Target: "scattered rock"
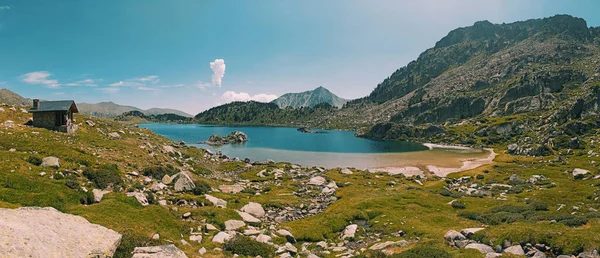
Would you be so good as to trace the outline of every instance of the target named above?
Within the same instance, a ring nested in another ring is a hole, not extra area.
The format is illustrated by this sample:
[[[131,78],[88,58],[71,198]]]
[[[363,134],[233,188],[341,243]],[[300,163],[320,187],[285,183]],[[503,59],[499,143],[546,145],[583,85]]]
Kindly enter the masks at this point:
[[[466,244],[465,249],[475,249],[482,253],[482,254],[495,253],[495,252],[492,247],[489,246],[484,244],[476,243],[471,243],[467,245]]]
[[[108,134],[109,138],[112,140],[117,140],[121,139],[121,136],[116,132],[112,132]]]
[[[580,179],[584,177],[585,176],[591,172],[588,170],[577,168],[575,168],[572,173],[573,177],[576,179]]]
[[[167,185],[172,183],[173,181],[173,179],[168,175],[164,175],[162,179],[161,180],[162,183]]]
[[[246,222],[256,224],[261,222],[261,220],[256,218],[253,216],[245,212],[237,211],[237,213],[241,216],[243,221]]]
[[[132,258],[187,258],[184,252],[178,249],[175,245],[172,244],[168,245],[159,246],[145,247],[137,247],[134,249]]]
[[[260,234],[256,237],[256,241],[262,243],[268,243],[272,242],[272,238],[270,236],[262,234]]]
[[[343,239],[349,238],[351,239],[355,237],[355,234],[358,227],[358,225],[354,224],[347,226],[344,230],[341,237]]]
[[[525,254],[524,250],[523,249],[520,245],[515,245],[510,247],[509,247],[504,250],[503,253],[508,253],[516,255],[524,256]]]
[[[197,252],[201,255],[205,255],[207,252],[206,248],[203,247]]]
[[[146,206],[149,205],[147,198],[147,196],[142,192],[130,192],[126,194],[127,196],[136,198],[136,199],[142,206]]]
[[[245,212],[258,218],[261,218],[265,216],[265,211],[260,203],[250,202],[244,206],[240,209],[243,212]]]
[[[112,257],[121,240],[121,235],[114,231],[89,222],[82,217],[63,213],[53,208],[24,207],[16,209],[6,209],[0,208],[0,239],[2,239],[2,248],[0,248],[0,257],[97,257]]]
[[[157,233],[153,235],[152,238],[154,240],[159,240],[160,239],[160,235]]]
[[[189,175],[185,172],[180,172],[173,176],[175,184],[174,185],[174,190],[177,192],[190,191],[194,189],[195,185],[193,181]]]
[[[94,202],[99,203],[102,199],[104,194],[109,193],[111,192],[109,191],[105,191],[97,189],[93,189],[92,192],[94,198]]]
[[[320,176],[316,176],[311,178],[310,179],[308,183],[309,185],[322,186],[326,184],[326,180],[325,178]]]
[[[51,156],[49,157],[44,157],[42,160],[42,162],[41,166],[48,167],[54,167],[56,168],[60,167],[60,162],[58,158],[56,157]]]
[[[449,230],[444,234],[444,238],[448,241],[463,240],[467,238],[462,234],[454,230]]]
[[[223,243],[231,239],[232,237],[232,236],[225,232],[219,232],[213,237],[212,242],[224,244]]]
[[[224,222],[226,230],[229,231],[231,231],[236,230],[245,226],[247,225],[243,222],[245,221],[235,220],[228,220]]]
[[[484,228],[467,228],[462,230],[461,229],[461,234],[466,237],[468,238],[470,237],[477,232],[486,229]]]
[[[235,194],[239,193],[244,190],[245,187],[241,185],[220,185],[219,188],[220,191],[226,193],[230,193]]]
[[[190,241],[200,243],[202,242],[202,235],[196,234],[192,235],[189,238]]]
[[[354,173],[348,168],[342,168],[340,172],[341,174],[350,175]]]
[[[215,197],[207,194],[205,194],[205,198],[209,201],[215,206],[218,207],[225,208],[227,207],[227,203],[226,201]]]

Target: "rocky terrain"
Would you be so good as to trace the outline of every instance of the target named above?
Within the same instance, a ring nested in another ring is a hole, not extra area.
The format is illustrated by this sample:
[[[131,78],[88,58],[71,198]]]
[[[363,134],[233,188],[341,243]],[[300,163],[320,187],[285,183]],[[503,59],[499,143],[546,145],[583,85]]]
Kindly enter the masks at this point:
[[[339,97],[332,93],[324,87],[320,86],[314,90],[297,93],[289,93],[285,94],[274,100],[271,102],[277,104],[281,108],[288,108],[314,107],[320,104],[327,104],[333,107],[342,108],[347,101],[347,100]]]

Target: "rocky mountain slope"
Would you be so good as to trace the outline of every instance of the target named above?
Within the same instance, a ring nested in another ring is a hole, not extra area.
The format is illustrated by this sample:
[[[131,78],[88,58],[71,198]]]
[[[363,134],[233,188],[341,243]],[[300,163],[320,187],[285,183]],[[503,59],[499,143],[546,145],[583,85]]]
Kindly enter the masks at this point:
[[[314,90],[297,93],[289,93],[285,94],[271,102],[277,104],[279,108],[285,108],[289,107],[293,108],[308,107],[314,107],[320,104],[327,104],[337,108],[342,108],[344,104],[346,104],[347,100],[339,97],[332,93],[324,87],[320,86]]]
[[[0,92],[0,103],[2,103],[10,105],[18,105],[29,106],[33,103],[32,102],[31,100],[23,97],[7,89],[1,89]]]
[[[84,103],[77,103],[80,112],[96,116],[109,117],[113,117],[118,116],[126,112],[134,111],[138,111],[142,112],[147,115],[174,114],[185,117],[193,117],[193,116],[182,111],[171,109],[151,108],[153,109],[143,110],[136,107],[117,104],[113,102],[101,102],[96,104]]]

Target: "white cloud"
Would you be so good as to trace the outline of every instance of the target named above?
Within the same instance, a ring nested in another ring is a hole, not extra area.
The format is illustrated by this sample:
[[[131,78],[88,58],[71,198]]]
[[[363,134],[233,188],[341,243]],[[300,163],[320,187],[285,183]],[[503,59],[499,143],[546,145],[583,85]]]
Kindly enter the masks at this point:
[[[148,82],[155,84],[153,83],[157,83],[161,80],[159,80],[159,76],[155,75],[150,75],[152,76],[142,77],[141,77],[130,79],[131,81]]]
[[[212,86],[210,85],[212,84],[204,82],[200,81],[199,81],[196,86],[196,87],[201,89],[205,89]]]
[[[0,6],[0,11],[9,10],[12,8],[9,6]]]
[[[120,81],[112,84],[107,85],[109,86],[114,87],[138,87],[145,86],[145,84],[139,82],[131,81]]]
[[[64,85],[69,86],[82,86],[80,85],[93,87],[97,86],[96,82],[92,79],[85,79],[83,80],[82,80],[70,83],[67,83]]]
[[[160,88],[181,88],[187,86],[184,84],[173,84],[171,85],[163,85],[157,86]]]
[[[225,63],[223,59],[215,59],[215,61],[214,62],[210,62],[210,68],[211,68],[213,72],[212,79],[212,83],[218,86],[219,87],[221,87],[222,81],[225,71],[226,67]]]
[[[235,101],[242,101],[246,102],[251,100],[259,102],[269,102],[277,98],[277,96],[276,95],[268,94],[262,94],[251,95],[247,93],[243,92],[238,93],[234,91],[227,91],[221,96],[221,100],[222,100],[226,103],[232,102]]]
[[[23,82],[30,84],[40,84],[45,85],[50,88],[59,88],[60,85],[57,80],[47,78],[53,75],[46,71],[36,71],[38,72],[33,72],[25,74],[20,77]]]
[[[138,90],[147,91],[158,91],[159,89],[147,87],[145,86],[141,86],[137,88]]]
[[[98,90],[102,91],[106,93],[113,94],[119,92],[120,88],[112,87],[108,87],[106,88],[99,88]]]

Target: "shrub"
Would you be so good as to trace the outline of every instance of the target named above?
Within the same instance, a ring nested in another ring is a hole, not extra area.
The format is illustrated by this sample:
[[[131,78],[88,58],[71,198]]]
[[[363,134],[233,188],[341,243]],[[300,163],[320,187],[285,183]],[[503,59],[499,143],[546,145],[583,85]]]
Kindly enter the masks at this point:
[[[111,185],[113,186],[120,185],[122,182],[119,171],[117,166],[113,164],[114,165],[104,165],[97,168],[88,168],[84,170],[83,175],[95,184],[99,189],[104,189]]]
[[[437,193],[443,196],[444,196],[448,197],[452,195],[452,193],[448,190],[445,188],[438,190]]]
[[[142,171],[143,175],[151,177],[155,179],[161,179],[166,175],[173,175],[177,173],[179,171],[169,164],[168,166],[164,167],[160,166],[156,167],[152,167],[146,168]]]
[[[80,187],[79,183],[77,181],[71,180],[67,180],[65,183],[66,186],[70,188],[76,190],[74,189],[79,189]]]
[[[157,203],[154,194],[150,193],[149,193],[148,192],[147,197],[148,204],[155,204]]]
[[[90,205],[94,203],[94,197],[92,192],[90,191],[84,193],[84,197],[83,195],[80,199],[80,203],[84,205]]]
[[[64,179],[64,175],[60,173],[55,173],[53,176],[54,179],[56,180],[60,180]]]
[[[204,181],[197,181],[196,180],[194,189],[192,189],[193,194],[196,195],[202,195],[207,193],[211,191],[211,188],[209,184]]]
[[[466,208],[466,204],[464,202],[460,201],[454,201],[451,206],[455,209],[464,209]]]
[[[480,174],[475,177],[477,178],[475,179],[482,180],[484,179],[484,175],[483,175]]]
[[[40,166],[42,163],[42,159],[38,158],[40,157],[31,156],[27,159],[27,163],[28,162],[36,166]]]
[[[548,204],[544,202],[535,200],[533,201],[531,201],[529,205],[534,209],[532,210],[539,211],[547,211],[548,209]]]
[[[264,258],[269,258],[274,256],[274,252],[273,248],[269,245],[264,243],[260,243],[253,240],[247,237],[241,236],[237,236],[232,239],[224,243],[223,248],[227,251],[231,252],[234,254],[243,255],[253,257],[260,256]]]

